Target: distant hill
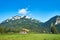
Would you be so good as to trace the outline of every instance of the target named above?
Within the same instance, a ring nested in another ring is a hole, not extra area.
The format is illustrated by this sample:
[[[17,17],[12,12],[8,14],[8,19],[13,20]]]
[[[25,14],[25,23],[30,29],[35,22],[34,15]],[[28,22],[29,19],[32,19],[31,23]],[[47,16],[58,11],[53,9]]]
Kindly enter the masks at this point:
[[[19,15],[12,17],[7,19],[0,24],[0,29],[1,33],[3,31],[6,32],[13,32],[11,31],[16,32],[18,32],[22,30],[22,28],[25,28],[30,30],[30,34],[31,32],[38,33],[51,33],[51,27],[53,24],[56,28],[54,29],[57,30],[60,34],[60,16],[55,16],[51,18],[51,19],[44,23],[38,20],[25,16],[17,16]],[[2,31],[1,31],[1,30],[2,30]]]
[[[55,26],[59,33],[60,33],[60,16],[57,15],[57,16],[52,17],[51,19],[44,23],[44,27],[48,28],[49,33],[51,30],[51,28],[52,24],[51,26],[52,22],[54,26],[55,24]]]

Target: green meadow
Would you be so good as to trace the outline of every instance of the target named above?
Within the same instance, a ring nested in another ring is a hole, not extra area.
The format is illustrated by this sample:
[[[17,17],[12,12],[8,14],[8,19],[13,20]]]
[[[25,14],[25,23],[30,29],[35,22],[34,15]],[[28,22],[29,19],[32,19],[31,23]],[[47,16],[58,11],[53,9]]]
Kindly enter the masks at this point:
[[[60,40],[60,34],[0,34],[0,40]]]

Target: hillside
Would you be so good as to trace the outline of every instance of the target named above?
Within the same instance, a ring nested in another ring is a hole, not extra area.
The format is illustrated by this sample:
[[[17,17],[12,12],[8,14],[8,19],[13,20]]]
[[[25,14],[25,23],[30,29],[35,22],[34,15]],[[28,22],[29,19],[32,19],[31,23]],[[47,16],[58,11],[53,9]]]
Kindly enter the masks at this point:
[[[21,17],[23,16],[15,16],[10,19],[8,19],[2,22],[1,25],[2,26],[4,26],[7,32],[8,31],[13,31],[18,32],[23,28],[29,29],[31,32],[39,32],[39,34],[42,30],[41,26],[43,23],[35,19],[30,18],[26,18],[28,17],[26,16]],[[41,25],[40,26],[40,24],[41,24]]]
[[[55,25],[55,26],[59,33],[60,33],[60,16],[57,15],[57,16],[52,17],[51,19],[44,23],[44,27],[48,28],[48,31],[51,32],[51,26]]]
[[[51,33],[52,32],[52,33],[57,33],[57,32],[60,33],[60,16],[54,16],[54,17],[52,17],[51,19],[44,23],[38,20],[26,16],[18,16],[18,15],[11,18],[10,18],[2,22],[0,25],[0,31],[2,33],[2,30],[3,32],[20,32],[24,27],[25,29],[29,29],[30,30],[30,34],[31,32],[34,32],[34,33]],[[56,31],[58,31],[56,32]],[[52,26],[53,26],[53,27]],[[55,31],[55,32],[54,32]]]

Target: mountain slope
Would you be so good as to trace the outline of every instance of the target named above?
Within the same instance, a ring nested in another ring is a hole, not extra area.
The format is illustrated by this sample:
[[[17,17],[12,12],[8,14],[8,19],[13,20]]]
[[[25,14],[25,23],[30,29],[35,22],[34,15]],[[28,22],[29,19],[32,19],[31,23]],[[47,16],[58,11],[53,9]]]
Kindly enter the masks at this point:
[[[23,16],[15,16],[13,17],[8,19],[4,21],[0,24],[1,28],[0,26],[0,31],[3,30],[1,31],[7,32],[11,32],[11,31],[15,32],[19,32],[24,28],[31,30],[30,31],[30,32],[41,33],[52,33],[50,32],[54,33],[52,32],[56,31],[59,33],[60,33],[60,16],[55,16],[51,18],[51,19],[44,23],[39,21],[35,19],[29,18],[31,17]],[[52,31],[52,30],[53,30],[54,31]]]
[[[44,27],[48,28],[48,31],[51,32],[51,31],[52,22],[54,26],[55,25],[57,30],[58,30],[59,33],[60,31],[60,16],[55,16],[51,18],[51,19],[44,23]],[[59,26],[58,27],[58,25],[59,25]]]
[[[16,30],[14,31],[19,31],[23,28],[25,28],[31,30],[32,33],[32,31],[35,32],[39,32],[37,33],[42,32],[42,28],[40,27],[43,23],[35,19],[29,18],[26,17],[28,16],[22,16],[24,17],[19,16],[15,16],[10,19],[8,19],[1,23],[1,25],[4,25],[2,26],[7,27],[5,28],[9,30],[8,28],[12,29],[10,30],[14,29]],[[40,24],[41,24],[41,25],[40,26]]]

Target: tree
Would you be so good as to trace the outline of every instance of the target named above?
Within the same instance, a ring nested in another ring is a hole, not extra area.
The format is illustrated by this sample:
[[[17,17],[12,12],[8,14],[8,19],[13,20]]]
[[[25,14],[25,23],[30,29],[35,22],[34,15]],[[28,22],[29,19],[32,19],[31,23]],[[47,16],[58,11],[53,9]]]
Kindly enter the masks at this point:
[[[4,33],[5,31],[5,27],[4,26],[0,26],[0,33]]]
[[[51,31],[53,34],[57,34],[58,32],[54,24],[52,22],[51,25]]]

